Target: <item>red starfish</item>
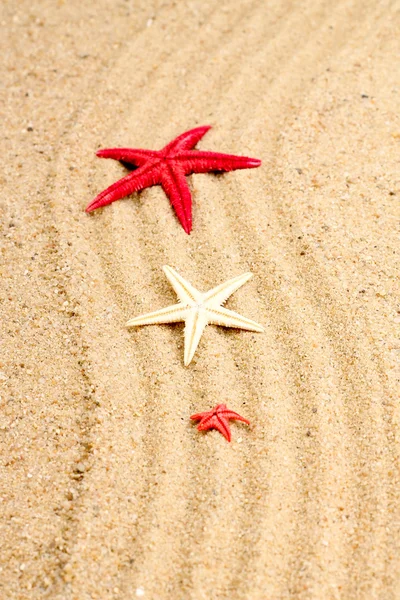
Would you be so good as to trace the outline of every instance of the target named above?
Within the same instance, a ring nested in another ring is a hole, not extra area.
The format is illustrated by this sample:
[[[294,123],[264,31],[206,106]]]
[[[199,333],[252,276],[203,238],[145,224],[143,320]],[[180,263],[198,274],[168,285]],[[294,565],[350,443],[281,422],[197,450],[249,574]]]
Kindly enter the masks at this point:
[[[191,194],[184,176],[194,173],[204,173],[212,171],[231,171],[237,169],[252,168],[260,166],[261,160],[251,158],[197,150],[191,150],[211,127],[202,126],[183,133],[168,144],[161,151],[121,148],[105,149],[97,151],[97,156],[105,158],[112,158],[129,164],[137,168],[99,194],[86,208],[87,212],[102,207],[131,194],[157,184],[161,185],[169,198],[186,233],[190,233],[192,228],[191,201]]]
[[[244,422],[247,424],[251,424],[248,420],[233,411],[229,410],[225,404],[219,404],[210,411],[205,412],[192,415],[190,418],[193,420],[201,420],[197,428],[199,431],[213,429],[217,429],[230,443],[231,439],[231,434],[229,426],[229,420],[239,420]]]

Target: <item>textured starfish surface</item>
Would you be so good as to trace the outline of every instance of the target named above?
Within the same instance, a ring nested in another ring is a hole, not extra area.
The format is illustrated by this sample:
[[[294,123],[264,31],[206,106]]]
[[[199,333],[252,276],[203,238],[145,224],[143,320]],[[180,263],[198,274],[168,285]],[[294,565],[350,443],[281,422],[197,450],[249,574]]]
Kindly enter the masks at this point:
[[[229,424],[229,420],[238,420],[250,425],[248,420],[241,416],[237,413],[228,409],[225,404],[219,404],[211,410],[206,412],[195,414],[190,417],[193,420],[200,421],[200,422],[197,428],[199,431],[203,431],[211,429],[217,429],[230,443],[231,439],[231,434]]]
[[[177,216],[187,234],[192,230],[192,203],[191,194],[185,176],[194,173],[204,173],[212,171],[230,171],[238,169],[253,168],[261,165],[261,160],[245,157],[198,150],[192,149],[211,127],[202,126],[183,133],[172,141],[159,151],[123,148],[102,149],[97,152],[97,156],[105,158],[112,158],[137,168],[102,192],[87,206],[86,211],[89,212],[151,186],[158,184],[162,186],[176,212]]]
[[[251,273],[240,275],[219,285],[204,294],[196,289],[173,269],[167,265],[162,268],[166,276],[176,293],[179,299],[178,303],[156,311],[129,320],[126,326],[137,326],[166,323],[185,322],[184,345],[184,362],[185,366],[189,365],[195,352],[205,327],[210,324],[259,332],[264,332],[263,326],[222,306],[231,295],[252,277]]]

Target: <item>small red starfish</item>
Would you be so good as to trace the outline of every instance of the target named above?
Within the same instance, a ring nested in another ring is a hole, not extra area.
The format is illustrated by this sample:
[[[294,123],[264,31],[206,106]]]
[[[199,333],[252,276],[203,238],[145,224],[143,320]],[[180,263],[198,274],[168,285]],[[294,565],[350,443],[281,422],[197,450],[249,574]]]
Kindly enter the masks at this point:
[[[159,151],[140,149],[117,148],[98,150],[97,156],[105,158],[112,158],[129,164],[137,168],[99,194],[86,208],[87,212],[102,207],[133,193],[154,185],[161,185],[169,198],[186,233],[190,233],[192,227],[191,202],[191,194],[184,176],[194,173],[204,173],[212,171],[231,171],[237,169],[252,168],[260,166],[261,160],[251,158],[197,150],[192,149],[211,127],[202,126],[183,133],[172,141]]]
[[[211,410],[206,412],[195,414],[190,417],[193,420],[201,420],[197,428],[199,431],[213,429],[217,429],[230,443],[231,439],[231,434],[229,426],[229,420],[239,420],[247,424],[251,424],[248,420],[233,411],[229,410],[225,404],[219,404]]]

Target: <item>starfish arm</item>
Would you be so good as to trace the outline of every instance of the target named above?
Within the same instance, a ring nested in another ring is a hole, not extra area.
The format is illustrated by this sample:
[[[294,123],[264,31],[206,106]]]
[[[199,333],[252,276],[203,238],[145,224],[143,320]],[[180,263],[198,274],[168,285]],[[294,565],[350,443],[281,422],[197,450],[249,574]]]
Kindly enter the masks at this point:
[[[229,410],[224,410],[221,414],[227,419],[234,420],[238,420],[250,425],[250,421],[243,417],[237,413],[228,409]]]
[[[205,418],[211,417],[214,413],[214,411],[208,411],[210,412],[202,413],[197,413],[193,415],[190,416],[190,419],[195,420],[201,420]]]
[[[175,157],[173,159],[180,162],[186,174],[195,173],[204,173],[212,171],[230,171],[238,169],[256,168],[261,165],[261,160],[242,156],[238,156],[204,151],[192,150]]]
[[[231,434],[229,425],[229,421],[227,420],[222,416],[217,414],[216,417],[216,421],[214,425],[214,426],[228,441],[229,443],[231,440]]]
[[[108,149],[101,149],[96,152],[96,155],[101,158],[110,158],[128,163],[136,166],[140,166],[150,161],[160,159],[160,154],[158,151],[154,151],[143,149],[117,148],[112,148]]]
[[[191,209],[192,203],[190,190],[186,181],[184,171],[178,166],[173,167],[166,162],[165,167],[161,173],[161,184],[170,201],[176,212],[178,218],[186,233],[189,234],[192,228],[192,214]]]
[[[192,285],[176,272],[173,268],[166,265],[163,269],[166,276],[181,302],[187,304],[192,305],[197,303],[202,295],[199,291],[195,289]]]
[[[204,296],[203,302],[206,304],[218,305],[222,304],[238,289],[242,286],[252,277],[252,273],[248,272],[231,279],[219,285],[207,292]]]
[[[192,310],[187,317],[185,321],[184,346],[184,365],[187,366],[190,364],[198,345],[202,334],[207,324],[207,320],[203,312],[198,310],[194,311]]]
[[[133,193],[141,190],[149,186],[156,185],[159,181],[157,173],[153,168],[141,167],[130,173],[110,186],[96,197],[86,208],[86,212],[90,212],[96,209],[104,206],[121,199]]]
[[[194,147],[199,141],[207,132],[212,126],[201,126],[190,130],[180,135],[173,140],[163,148],[162,152],[168,155],[172,154],[179,151],[188,150]]]
[[[185,321],[188,315],[187,307],[180,303],[149,313],[130,319],[127,323],[127,327],[154,324],[172,323]]]
[[[236,328],[258,332],[263,332],[264,330],[262,326],[251,320],[233,311],[227,309],[221,306],[213,308],[207,306],[206,309],[208,323],[227,327]]]

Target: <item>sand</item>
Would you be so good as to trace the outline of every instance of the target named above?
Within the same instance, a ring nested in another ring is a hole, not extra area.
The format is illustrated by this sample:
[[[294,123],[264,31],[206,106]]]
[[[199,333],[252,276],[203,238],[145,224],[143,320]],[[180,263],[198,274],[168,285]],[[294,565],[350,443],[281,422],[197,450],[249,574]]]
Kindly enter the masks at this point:
[[[135,598],[192,600],[392,600],[400,598],[399,279],[399,4],[388,0],[185,2],[23,0],[1,4],[1,245],[0,600],[131,600]],[[83,209],[99,192],[127,172],[120,163],[95,158],[97,148],[111,146],[159,148],[186,129],[205,124],[213,125],[198,148],[262,158],[262,168],[219,175],[191,175],[194,230],[186,236],[161,188],[154,187],[89,215]],[[162,269],[168,263],[202,290],[249,270],[255,277],[229,299],[227,306],[265,325],[265,334],[208,327],[190,367],[183,367],[183,325],[125,328],[128,318],[176,302]],[[233,422],[230,445],[217,431],[200,434],[188,416],[210,408],[222,401],[251,421],[251,426]]]

